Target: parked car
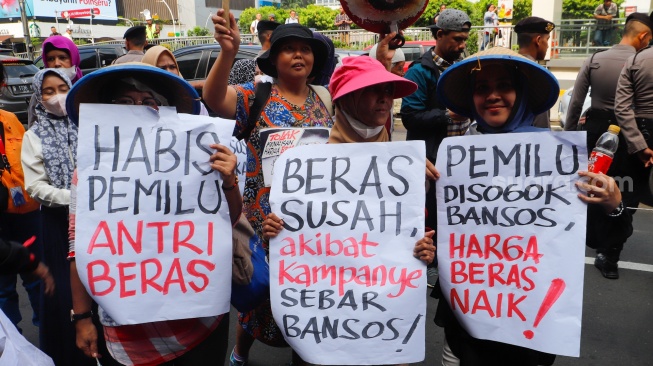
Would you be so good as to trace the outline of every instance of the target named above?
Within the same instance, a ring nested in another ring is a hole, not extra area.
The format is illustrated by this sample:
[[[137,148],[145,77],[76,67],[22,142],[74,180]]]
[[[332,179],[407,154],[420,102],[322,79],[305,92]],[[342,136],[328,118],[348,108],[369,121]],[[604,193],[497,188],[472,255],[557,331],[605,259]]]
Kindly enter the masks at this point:
[[[5,48],[0,48],[0,55],[7,56],[15,56],[14,50],[13,49]]]
[[[218,57],[221,49],[218,43],[189,46],[178,49],[173,52],[179,66],[179,71],[184,78],[190,82],[200,82],[205,80],[209,71]],[[260,45],[241,45],[234,61],[242,59],[256,58],[261,49]],[[200,85],[202,84],[192,83],[195,85]]]
[[[33,93],[33,89],[32,85],[33,77],[39,70],[31,60],[7,56],[0,55],[0,60],[4,67],[6,78],[5,83],[0,90],[0,109],[14,113],[23,124],[27,124],[27,110],[30,99]]]
[[[406,41],[405,43],[401,48],[404,54],[406,61],[404,67],[404,71],[407,71],[413,61],[417,60],[428,50],[432,47],[436,45],[436,41]],[[368,46],[363,50],[368,53],[372,46]]]
[[[564,130],[564,125],[566,121],[569,105],[571,98],[573,94],[573,86],[564,92],[560,100],[558,108],[558,114],[561,126]],[[587,111],[591,105],[591,87],[590,87],[587,94],[584,99],[580,118],[585,117]]]
[[[83,75],[85,75],[98,69],[109,65],[117,58],[127,53],[126,49],[124,48],[122,44],[101,44],[97,45],[91,45],[79,46],[80,58],[80,65]],[[35,65],[41,69],[44,68],[44,63],[40,55],[35,61]]]
[[[342,60],[347,57],[354,56],[368,55],[367,51],[354,50],[340,49],[335,49],[336,64],[336,68],[342,65]]]

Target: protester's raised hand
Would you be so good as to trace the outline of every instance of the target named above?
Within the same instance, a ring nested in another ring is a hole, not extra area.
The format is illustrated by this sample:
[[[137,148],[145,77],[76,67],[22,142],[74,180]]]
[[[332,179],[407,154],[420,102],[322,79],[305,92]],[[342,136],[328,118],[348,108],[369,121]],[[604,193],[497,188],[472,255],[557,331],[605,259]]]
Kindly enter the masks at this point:
[[[384,34],[380,34],[380,40],[377,46],[376,51],[376,55],[373,55],[377,60],[383,64],[386,70],[390,71],[392,66],[392,59],[396,51],[390,49],[390,45],[392,44],[393,40],[397,33],[393,32],[386,35]]]
[[[223,185],[230,187],[235,184],[236,178],[235,169],[237,165],[237,157],[230,149],[223,145],[219,144],[213,144],[209,147],[216,150],[216,152],[210,156],[211,168],[214,170],[219,172],[223,181]]]
[[[91,318],[88,318],[79,320],[75,323],[76,333],[76,344],[79,349],[88,357],[95,358],[99,358],[102,356],[98,354],[97,345],[97,328],[93,323]]]
[[[273,213],[269,213],[263,223],[263,235],[265,240],[268,240],[277,236],[283,228],[283,220],[277,216]]]
[[[581,179],[574,184],[583,192],[578,194],[578,197],[584,202],[591,204],[598,204],[602,206],[607,214],[615,210],[619,205],[622,200],[621,193],[615,181],[612,177],[602,174],[593,173],[579,170],[578,175],[586,179]]]
[[[427,232],[423,238],[416,242],[413,255],[416,258],[421,260],[428,265],[434,261],[436,248],[434,244],[433,237],[436,231],[431,231]]]
[[[221,52],[235,52],[238,50],[240,42],[240,35],[237,23],[232,12],[229,12],[229,28],[227,28],[225,18],[223,18],[224,13],[224,9],[218,9],[217,14],[212,16],[212,21],[214,25],[214,37],[221,47]]]

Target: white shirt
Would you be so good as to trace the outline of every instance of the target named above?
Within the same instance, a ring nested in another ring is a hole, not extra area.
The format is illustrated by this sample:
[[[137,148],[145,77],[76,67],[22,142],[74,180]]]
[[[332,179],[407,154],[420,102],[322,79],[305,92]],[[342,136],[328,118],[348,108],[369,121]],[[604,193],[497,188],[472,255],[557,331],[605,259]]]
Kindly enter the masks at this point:
[[[24,133],[21,154],[21,161],[23,168],[25,189],[30,196],[38,202],[47,207],[55,207],[68,206],[70,203],[70,190],[66,189],[60,189],[52,186],[45,170],[41,139],[32,131],[29,130]]]
[[[294,18],[290,17],[286,19],[285,24],[295,23],[299,23],[298,18]]]
[[[259,20],[256,20],[256,19],[251,23],[250,30],[251,32],[252,30],[252,34],[258,34],[257,27]]]
[[[73,38],[72,35],[67,32],[66,32],[62,35],[65,37],[71,40],[72,42]]]

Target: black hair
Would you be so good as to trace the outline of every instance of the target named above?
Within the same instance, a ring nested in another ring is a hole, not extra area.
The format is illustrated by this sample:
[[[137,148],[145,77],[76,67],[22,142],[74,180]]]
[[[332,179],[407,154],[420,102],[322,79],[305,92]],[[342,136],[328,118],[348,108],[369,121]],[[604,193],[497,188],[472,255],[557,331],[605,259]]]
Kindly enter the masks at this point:
[[[528,46],[532,41],[532,40],[540,34],[536,33],[518,33],[517,36],[517,43],[520,48],[523,48]]]
[[[133,45],[137,47],[141,47],[145,45],[146,41],[146,33],[144,33],[137,36],[133,36],[128,38],[129,42],[133,44]]]
[[[2,85],[4,84],[6,79],[7,79],[6,70],[5,72],[4,66],[2,62],[0,62],[0,85]]]
[[[486,7],[486,12],[489,11],[490,7],[494,5],[493,3],[489,3]]]
[[[267,31],[258,32],[258,34],[257,36],[260,43],[261,44],[265,43],[269,36],[273,31],[271,30],[265,30]]]

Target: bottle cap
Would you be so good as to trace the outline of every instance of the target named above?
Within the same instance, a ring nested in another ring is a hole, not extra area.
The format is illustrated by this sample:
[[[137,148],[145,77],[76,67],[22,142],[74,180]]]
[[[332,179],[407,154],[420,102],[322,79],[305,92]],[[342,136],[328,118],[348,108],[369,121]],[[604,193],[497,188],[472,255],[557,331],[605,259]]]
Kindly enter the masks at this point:
[[[608,131],[613,133],[615,134],[619,134],[620,131],[620,127],[616,125],[610,125],[608,129]]]

